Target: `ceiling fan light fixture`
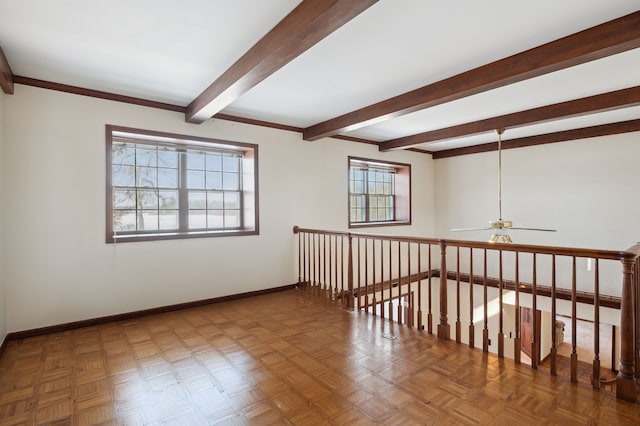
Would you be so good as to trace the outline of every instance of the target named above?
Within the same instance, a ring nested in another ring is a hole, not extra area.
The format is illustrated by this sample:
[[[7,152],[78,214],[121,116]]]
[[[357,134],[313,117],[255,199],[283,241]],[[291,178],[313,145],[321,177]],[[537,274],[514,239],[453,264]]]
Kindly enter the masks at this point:
[[[505,232],[496,232],[490,236],[489,243],[502,243],[511,244],[512,240],[509,235]]]

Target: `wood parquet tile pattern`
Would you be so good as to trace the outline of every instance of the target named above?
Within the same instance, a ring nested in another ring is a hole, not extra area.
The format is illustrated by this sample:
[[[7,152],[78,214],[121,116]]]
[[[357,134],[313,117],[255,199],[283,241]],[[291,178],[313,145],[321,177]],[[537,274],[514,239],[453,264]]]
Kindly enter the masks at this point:
[[[133,425],[356,424],[410,425],[415,424],[639,424],[640,405],[616,400],[614,394],[592,391],[588,385],[570,383],[568,378],[554,376],[460,345],[366,314],[346,310],[338,303],[317,299],[302,289],[288,291],[10,342],[0,361],[0,425]]]

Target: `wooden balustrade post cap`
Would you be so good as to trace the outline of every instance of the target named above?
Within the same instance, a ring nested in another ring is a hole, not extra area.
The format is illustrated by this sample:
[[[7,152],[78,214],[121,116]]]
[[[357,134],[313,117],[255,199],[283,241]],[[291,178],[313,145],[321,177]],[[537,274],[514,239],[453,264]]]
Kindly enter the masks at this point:
[[[297,225],[293,227],[293,230],[294,234],[298,234],[300,231],[299,225],[298,227]]]

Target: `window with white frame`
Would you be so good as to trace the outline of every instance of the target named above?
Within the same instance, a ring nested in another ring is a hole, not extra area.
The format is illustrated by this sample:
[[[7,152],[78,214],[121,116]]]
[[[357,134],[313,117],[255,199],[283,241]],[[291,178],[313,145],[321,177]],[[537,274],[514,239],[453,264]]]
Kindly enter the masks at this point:
[[[112,126],[107,126],[107,242],[134,241],[159,239],[258,234],[257,204],[257,145],[186,136]]]
[[[353,157],[349,157],[349,226],[378,226],[394,224],[410,224],[410,165],[372,160]]]

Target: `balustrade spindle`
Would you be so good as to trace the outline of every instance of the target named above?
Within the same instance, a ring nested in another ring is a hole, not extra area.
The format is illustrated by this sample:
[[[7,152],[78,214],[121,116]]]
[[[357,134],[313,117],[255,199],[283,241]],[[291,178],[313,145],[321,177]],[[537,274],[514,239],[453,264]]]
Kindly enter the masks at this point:
[[[557,327],[555,326],[556,320],[556,255],[552,255],[552,276],[551,299],[551,319],[552,317],[551,331],[552,341],[550,359],[550,374],[556,377],[557,373]]]
[[[421,292],[422,284],[422,270],[421,266],[422,262],[421,257],[421,248],[422,244],[418,242],[418,251],[417,255],[418,261],[418,272],[419,276],[418,287],[418,301],[417,322],[417,326],[420,331],[424,330],[423,322],[422,317],[422,304],[421,306],[422,296]]]
[[[384,240],[380,240],[380,282],[381,280],[380,287],[380,298],[382,299],[380,303],[380,316],[384,319],[384,301],[385,303],[384,294],[384,284],[385,280],[384,273]],[[389,274],[389,285],[391,285],[391,274]],[[388,242],[391,244],[391,241]],[[388,298],[391,300],[391,297]]]
[[[303,256],[302,249],[302,235],[299,234],[301,233],[296,232],[296,230],[294,227],[294,232],[298,234],[297,236],[298,238],[298,288],[301,288],[302,280],[302,267],[303,263],[302,256]]]
[[[520,291],[519,268],[519,253],[517,250],[515,253],[515,328],[514,351],[514,361],[517,365],[521,363],[521,326],[520,315],[521,317],[520,308]]]
[[[572,313],[572,341],[571,364],[571,382],[577,383],[578,378],[577,375],[578,360],[577,351],[577,324],[576,317],[577,313],[576,278],[576,258],[574,255],[572,258],[572,293],[571,297]]]
[[[357,243],[357,262],[358,290],[357,295],[358,293],[358,310],[362,309],[362,305],[361,284],[362,280],[361,269],[361,261],[362,263],[360,251],[361,240],[358,236],[356,239]],[[364,285],[365,285],[364,306],[368,311],[368,304],[367,283],[365,279]]]
[[[348,236],[348,307],[352,309],[354,308],[354,297],[353,276],[353,259],[352,240],[352,236],[350,233]]]
[[[473,263],[473,248],[470,248],[469,255],[469,319],[469,342],[468,344],[470,348],[475,348],[475,337],[474,312],[474,286]]]
[[[312,265],[312,249],[311,236],[309,232],[305,233],[306,245],[306,251],[305,249],[307,263],[306,270],[307,280],[306,278],[307,284],[307,290],[311,289],[313,284]]]
[[[531,369],[538,369],[539,355],[539,349],[538,342],[540,338],[537,334],[538,321],[537,310],[537,258],[536,253],[533,253],[533,260],[532,293],[532,321],[531,346],[532,350],[531,363]]]
[[[326,298],[328,293],[327,288],[327,251],[326,238],[326,234],[323,234],[322,242],[323,244],[323,254],[322,258],[323,268],[323,277],[322,275],[323,281],[322,280],[323,284],[322,288],[325,296]]]
[[[408,275],[408,283],[407,298],[409,306],[406,307],[405,314],[406,324],[410,326],[414,325],[413,305],[412,294],[412,286],[411,263],[411,244],[412,243],[408,242],[407,247],[407,253]]]
[[[388,306],[389,320],[393,320],[393,287],[391,284],[393,280],[393,250],[391,246],[392,242],[389,240],[389,304]],[[398,276],[400,276],[400,271],[398,271]]]
[[[334,245],[335,261],[333,266],[334,266],[333,284],[335,289],[335,295],[340,294],[338,291],[338,237],[336,234],[334,241]]]
[[[592,387],[597,390],[600,389],[600,359],[599,355],[600,347],[600,306],[599,273],[599,259],[595,257],[594,284],[594,355],[592,373]]]
[[[315,287],[317,282],[316,279],[316,235],[314,232],[312,235],[312,242],[313,252],[312,250],[313,258],[313,263],[312,261],[313,267],[313,294],[315,294],[316,289]]]
[[[344,239],[342,234],[340,237],[340,253],[339,257],[340,261],[340,290],[341,298],[343,303],[345,302],[344,282],[344,256],[345,258],[344,249]],[[358,302],[358,309],[360,308],[360,304]],[[358,284],[358,291],[359,289],[359,282]],[[335,254],[338,256],[338,253]],[[359,290],[358,293],[359,295]],[[358,300],[359,302],[359,297]]]
[[[335,300],[335,293],[334,291],[335,281],[333,281],[333,250],[330,248],[332,247],[331,240],[333,239],[333,235],[329,235],[329,268],[328,266],[329,272],[329,291],[331,294],[331,300]]]
[[[428,313],[427,317],[428,325],[428,333],[433,335],[433,330],[432,326],[433,322],[432,307],[432,277],[431,242],[428,245]],[[441,271],[441,273],[446,273],[446,271]]]
[[[485,247],[484,251],[483,268],[483,311],[484,315],[483,338],[483,352],[488,353],[489,340],[488,319],[488,305],[487,282],[487,250]]]
[[[502,250],[499,250],[499,280],[498,284],[499,298],[499,322],[498,345],[498,358],[504,358],[504,341],[503,318],[503,254]]]
[[[456,343],[461,344],[461,327],[460,312],[461,308],[460,293],[460,248],[458,245],[456,248]]]
[[[364,255],[365,261],[365,284],[366,286],[369,282],[368,278],[369,276],[368,257],[369,259],[368,252],[369,252],[368,247],[368,239],[364,237],[364,243],[365,251]],[[376,301],[375,294],[375,286],[374,284],[373,290],[374,290],[372,294],[372,303],[374,307],[373,313],[375,314],[375,306]],[[367,302],[366,307],[368,312],[370,308],[370,306]],[[368,290],[366,290],[367,295],[368,294]]]
[[[397,318],[397,323],[403,323],[402,313],[403,309],[402,296],[402,278],[401,247],[401,243],[402,242],[398,241],[398,295]]]
[[[374,315],[377,311],[376,296],[377,292],[376,269],[376,240],[372,238],[372,279],[374,299],[373,305],[373,309]],[[381,314],[381,318],[384,318],[384,314]],[[384,298],[383,295],[380,297]],[[381,245],[382,247],[382,240]]]

